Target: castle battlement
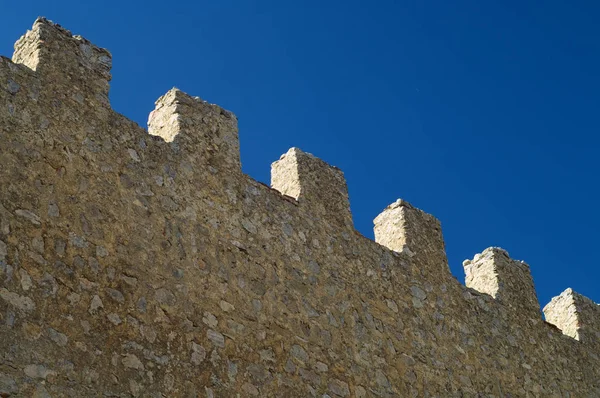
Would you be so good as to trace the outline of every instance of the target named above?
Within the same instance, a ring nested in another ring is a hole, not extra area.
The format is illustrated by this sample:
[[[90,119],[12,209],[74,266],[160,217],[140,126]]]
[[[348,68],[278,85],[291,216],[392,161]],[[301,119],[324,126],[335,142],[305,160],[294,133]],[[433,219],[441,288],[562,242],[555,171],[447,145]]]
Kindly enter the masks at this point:
[[[0,396],[269,397],[527,396],[552,397],[600,396],[600,306],[568,289],[545,306],[543,320],[528,265],[493,247],[464,262],[466,286],[458,282],[449,271],[440,221],[401,199],[390,205],[374,220],[375,242],[354,230],[346,181],[341,170],[294,147],[271,165],[271,188],[241,172],[237,119],[233,113],[174,88],[158,99],[149,117],[147,131],[111,109],[108,99],[111,53],[41,17],[29,32],[16,42],[13,59],[0,58]]]

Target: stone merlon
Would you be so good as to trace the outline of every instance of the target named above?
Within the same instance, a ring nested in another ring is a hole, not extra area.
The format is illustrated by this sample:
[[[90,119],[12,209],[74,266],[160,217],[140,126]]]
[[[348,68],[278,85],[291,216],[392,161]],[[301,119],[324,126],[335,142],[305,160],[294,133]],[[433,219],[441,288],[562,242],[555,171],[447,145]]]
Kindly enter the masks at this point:
[[[569,288],[559,295],[553,298],[543,309],[546,321],[558,327],[564,334],[586,343],[597,345],[600,349],[600,306],[588,298],[576,292]]]
[[[111,78],[112,57],[108,51],[94,45],[80,36],[73,36],[70,32],[59,25],[40,17],[34,23],[32,28],[16,42],[14,47],[13,62],[22,64],[37,72],[43,77],[45,82],[55,90],[57,88],[66,89],[80,93],[89,100],[99,102],[108,105],[109,82]]]
[[[316,216],[326,216],[341,225],[352,227],[352,219],[346,182],[343,172],[339,169],[330,165],[318,158],[297,148],[292,148],[271,165],[271,186],[282,193],[297,199],[299,203],[308,205]]]
[[[464,260],[463,265],[466,276],[466,286],[483,293],[489,294],[509,309],[526,313],[533,319],[541,319],[539,304],[530,272],[529,267],[525,262],[511,259],[506,251],[497,247],[491,247],[478,254],[471,260]]]
[[[398,200],[390,205],[374,219],[374,230],[376,242],[392,250],[405,253],[419,261],[421,265],[426,264],[434,267],[428,271],[438,272],[442,271],[449,274],[444,242],[440,222],[435,217],[416,208],[402,199]]]
[[[218,106],[189,95],[174,87],[156,101],[154,110],[150,113],[148,123],[148,133],[160,137],[167,142],[176,141],[179,147],[186,148],[190,154],[197,158],[200,163],[209,164],[218,170],[222,169],[237,172],[241,172],[240,154],[237,119],[234,114]]]

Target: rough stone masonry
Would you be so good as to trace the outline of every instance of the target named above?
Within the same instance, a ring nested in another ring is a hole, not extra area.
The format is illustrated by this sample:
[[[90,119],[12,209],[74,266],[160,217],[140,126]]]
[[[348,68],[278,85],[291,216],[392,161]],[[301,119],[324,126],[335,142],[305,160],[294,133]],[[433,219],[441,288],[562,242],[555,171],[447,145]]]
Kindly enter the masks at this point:
[[[375,243],[354,230],[343,172],[294,147],[273,164],[271,188],[241,173],[237,121],[232,113],[173,88],[159,99],[149,118],[148,132],[111,109],[108,98],[111,54],[42,17],[16,44],[12,60],[0,57],[0,397],[600,397],[600,312],[598,304],[568,289],[545,306],[543,319],[527,264],[511,259],[503,249],[489,248],[465,262],[466,288],[449,273],[439,221],[400,199],[375,218]]]

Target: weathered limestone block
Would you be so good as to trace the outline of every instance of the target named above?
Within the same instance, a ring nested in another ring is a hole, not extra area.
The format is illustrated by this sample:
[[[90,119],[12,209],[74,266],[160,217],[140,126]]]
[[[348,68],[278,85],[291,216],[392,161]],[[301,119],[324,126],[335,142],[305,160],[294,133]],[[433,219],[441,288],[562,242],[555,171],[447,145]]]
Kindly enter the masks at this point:
[[[108,106],[109,82],[111,78],[112,57],[108,51],[94,45],[80,36],[74,36],[67,30],[52,22],[40,17],[34,23],[32,28],[15,43],[15,50],[12,58],[13,62],[22,64],[37,72],[53,89],[68,90],[81,96],[80,100],[85,98]]]
[[[374,219],[374,230],[376,242],[392,250],[405,253],[410,257],[414,257],[421,264],[431,264],[433,272],[444,272],[449,274],[449,270],[445,251],[445,247],[440,222],[435,217],[416,208],[402,199],[398,199]]]
[[[526,314],[532,319],[540,319],[540,309],[529,267],[525,262],[511,259],[506,251],[497,247],[491,247],[474,256],[473,260],[464,260],[463,265],[466,276],[466,286],[483,293],[489,294],[503,304],[506,308]]]
[[[310,207],[315,214],[321,216],[326,216],[328,220],[335,220],[338,224],[351,227],[352,221],[347,187],[345,178],[342,171],[309,153],[304,152],[297,148],[291,148],[286,154],[282,155],[280,159],[271,165],[271,186],[282,193],[297,199],[300,203]]]
[[[551,300],[543,309],[546,321],[558,327],[564,334],[588,344],[594,344],[600,346],[600,306],[587,298],[569,288]]]
[[[175,141],[200,163],[212,165],[215,171],[222,170],[229,172],[240,173],[241,169],[237,119],[234,114],[219,107],[185,93],[174,87],[157,100],[155,108],[149,115],[148,126],[149,134],[161,137],[167,142]]]

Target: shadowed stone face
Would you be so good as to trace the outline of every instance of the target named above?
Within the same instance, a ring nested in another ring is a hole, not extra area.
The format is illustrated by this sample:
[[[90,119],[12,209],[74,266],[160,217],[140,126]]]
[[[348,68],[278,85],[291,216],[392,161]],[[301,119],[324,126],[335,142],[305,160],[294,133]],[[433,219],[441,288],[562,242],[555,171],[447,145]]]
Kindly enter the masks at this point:
[[[467,288],[450,276],[439,220],[399,199],[375,219],[375,243],[353,229],[346,183],[342,171],[294,147],[272,165],[272,189],[241,173],[237,121],[234,114],[174,88],[157,100],[146,131],[109,108],[110,53],[40,17],[16,45],[12,61],[0,56],[0,396],[241,397],[484,397],[600,397],[599,306],[569,289],[545,307],[546,322],[542,321],[528,265],[510,258],[502,249],[490,248],[465,263]]]

